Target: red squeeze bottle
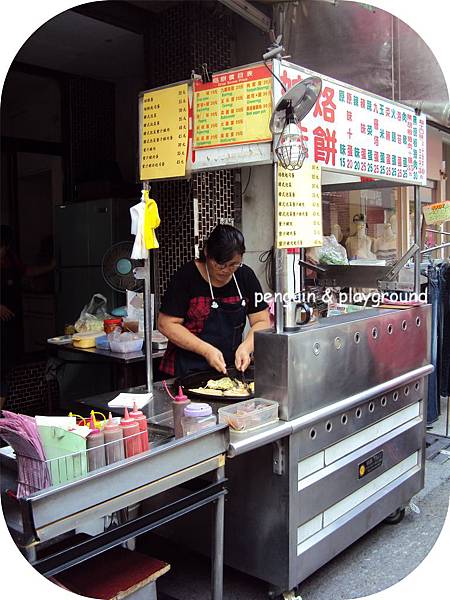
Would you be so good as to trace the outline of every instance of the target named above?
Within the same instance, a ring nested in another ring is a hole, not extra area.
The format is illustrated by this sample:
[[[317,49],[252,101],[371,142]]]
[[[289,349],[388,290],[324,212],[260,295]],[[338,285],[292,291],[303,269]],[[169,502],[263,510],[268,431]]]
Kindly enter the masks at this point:
[[[140,438],[141,436],[137,435],[140,431],[138,422],[129,416],[128,410],[125,406],[124,416],[121,420],[120,426],[122,427],[124,440],[125,453],[125,457],[128,458],[140,453],[142,450]]]
[[[134,402],[133,409],[128,415],[133,418],[138,422],[140,430],[142,434],[139,438],[141,441],[141,447],[143,452],[149,450],[149,443],[147,423],[147,419],[143,412],[137,408],[136,402]]]

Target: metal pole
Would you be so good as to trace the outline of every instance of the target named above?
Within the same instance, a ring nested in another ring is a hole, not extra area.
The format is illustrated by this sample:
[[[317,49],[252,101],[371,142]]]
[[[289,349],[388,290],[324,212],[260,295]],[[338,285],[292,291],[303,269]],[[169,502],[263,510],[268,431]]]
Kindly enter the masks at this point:
[[[145,357],[146,367],[147,389],[153,398],[153,373],[152,350],[152,338],[153,318],[151,302],[151,265],[150,252],[148,252],[144,265],[145,276],[144,277],[144,315],[145,337]],[[150,183],[147,180],[143,185],[145,190],[150,191],[151,187]]]
[[[277,163],[274,161],[273,176],[274,210],[274,255],[275,277],[275,315],[276,333],[282,333],[284,328],[282,298],[281,298],[283,287],[283,268],[284,250],[276,248],[277,238],[277,227],[276,227],[278,215],[278,202],[277,179]]]
[[[145,353],[146,363],[147,389],[149,393],[153,396],[153,374],[152,351],[152,337],[153,317],[151,303],[151,270],[150,251],[148,257],[145,261],[145,267],[144,290],[145,294],[144,299],[144,305],[145,309],[144,313],[145,331],[145,343],[146,349]]]
[[[414,263],[414,290],[418,297],[420,293],[420,266],[421,252],[420,254],[421,238],[420,219],[421,213],[420,190],[419,186],[415,185],[414,189],[414,241],[419,247],[415,254]]]
[[[212,555],[211,576],[211,594],[212,600],[222,600],[223,596],[223,572],[224,550],[224,518],[225,496],[221,495],[213,504],[212,548],[211,557]],[[215,471],[215,481],[221,481],[224,477],[224,467],[222,466]]]

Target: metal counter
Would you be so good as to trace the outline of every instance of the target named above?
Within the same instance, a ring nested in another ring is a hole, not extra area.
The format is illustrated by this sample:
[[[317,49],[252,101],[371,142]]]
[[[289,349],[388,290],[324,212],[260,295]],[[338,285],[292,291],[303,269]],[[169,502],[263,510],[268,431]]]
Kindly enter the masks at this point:
[[[228,428],[222,424],[177,440],[172,437],[157,447],[143,453],[89,473],[83,478],[42,490],[17,501],[6,494],[2,494],[2,505],[8,527],[17,544],[36,569],[46,576],[53,575],[137,536],[211,503],[214,503],[212,541],[212,599],[218,600],[222,598],[223,539],[225,481],[224,472],[225,454],[228,444]],[[73,542],[64,550],[51,551],[52,544],[70,536],[80,527],[149,499],[156,498],[156,506],[151,510],[141,509],[138,515],[81,542]],[[9,487],[15,488],[14,459],[6,452],[1,452],[2,482],[2,493]],[[178,501],[168,504],[163,501],[163,493],[174,488],[182,489]],[[194,486],[182,487],[193,480],[197,482]]]
[[[405,506],[424,483],[427,376],[431,371],[429,340],[431,310],[429,306],[404,310],[370,310],[325,320],[295,333],[258,332],[255,336],[256,395],[280,402],[280,421],[253,434],[231,433],[227,465],[229,484],[225,529],[225,563],[269,583],[279,593],[293,589],[311,574],[396,510]]]

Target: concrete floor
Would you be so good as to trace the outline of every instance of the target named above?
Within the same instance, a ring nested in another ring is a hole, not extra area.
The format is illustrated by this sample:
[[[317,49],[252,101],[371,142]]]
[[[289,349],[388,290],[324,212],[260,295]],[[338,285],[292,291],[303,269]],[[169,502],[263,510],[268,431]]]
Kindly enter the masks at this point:
[[[450,458],[441,464],[435,460],[427,460],[425,487],[413,500],[420,510],[420,515],[407,509],[404,520],[398,525],[379,525],[311,576],[300,585],[300,592],[303,600],[341,600],[362,597],[381,591],[401,580],[419,565],[433,546],[442,528],[447,512],[450,494]],[[209,562],[203,557],[183,551],[158,539],[151,541],[152,552],[159,552],[158,557],[170,561],[172,570],[158,581],[158,600],[207,600],[210,596],[210,579]],[[226,567],[224,573],[224,600],[267,600],[267,584]],[[446,404],[441,403],[442,416],[430,432],[440,435],[445,433]],[[147,545],[143,539],[143,549]]]

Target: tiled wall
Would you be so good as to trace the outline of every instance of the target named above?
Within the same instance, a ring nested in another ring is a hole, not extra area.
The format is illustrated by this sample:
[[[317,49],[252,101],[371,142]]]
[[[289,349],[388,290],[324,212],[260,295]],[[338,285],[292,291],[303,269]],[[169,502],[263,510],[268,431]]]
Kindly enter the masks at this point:
[[[159,283],[156,290],[157,298],[163,293],[173,273],[184,263],[194,257],[194,246],[197,241],[201,244],[215,225],[225,219],[229,222],[234,220],[235,197],[234,172],[229,170],[220,170],[214,172],[195,174],[190,181],[171,181],[152,184],[151,195],[157,200],[162,224],[158,230],[159,247],[157,265]],[[150,88],[189,79],[194,68],[199,74],[201,65],[206,62],[211,73],[231,66],[232,33],[232,17],[230,11],[218,3],[214,10],[206,10],[203,2],[191,2],[175,6],[160,15],[146,41],[148,79]],[[194,198],[198,200],[199,218],[199,240],[194,240]]]
[[[17,366],[9,372],[8,381],[8,396],[5,408],[12,411],[33,416],[37,414],[46,414],[51,405],[56,406],[58,398],[58,389],[56,381],[47,382],[45,377],[46,367],[46,361],[31,363]]]

